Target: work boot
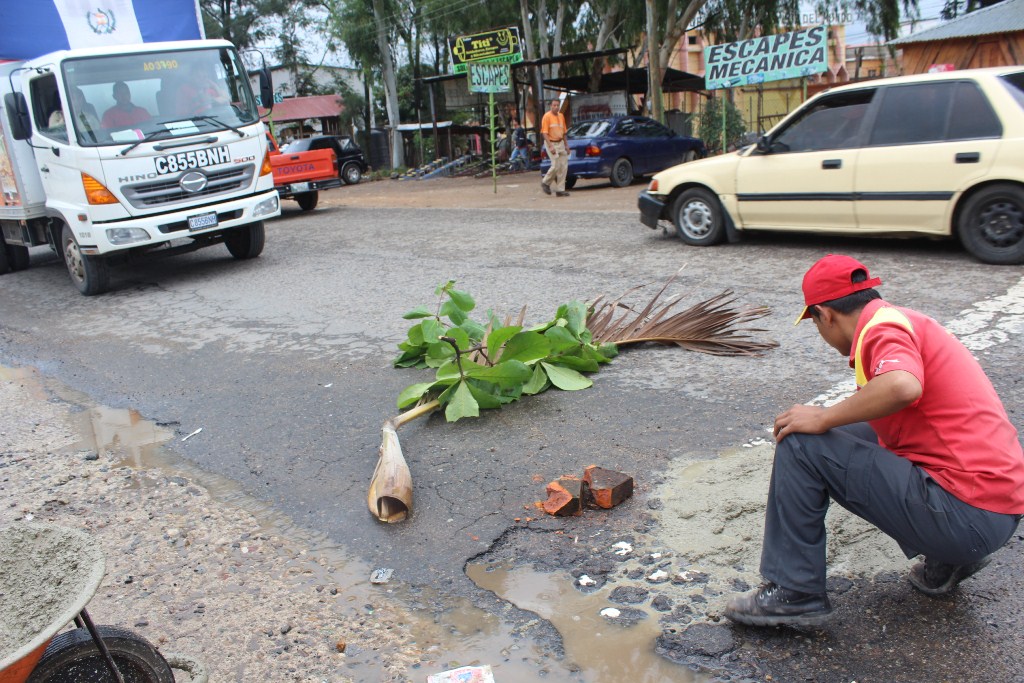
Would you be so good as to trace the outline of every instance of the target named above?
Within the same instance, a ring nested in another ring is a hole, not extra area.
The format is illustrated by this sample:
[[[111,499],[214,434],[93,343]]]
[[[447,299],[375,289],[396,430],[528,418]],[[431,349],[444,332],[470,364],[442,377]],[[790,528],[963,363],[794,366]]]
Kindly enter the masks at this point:
[[[773,626],[777,625],[810,626],[820,624],[831,613],[832,609],[826,593],[814,594],[787,589],[774,583],[766,583],[757,590],[732,599],[723,614],[734,622],[756,626]]]
[[[990,562],[990,558],[987,557],[976,563],[965,565],[955,565],[943,563],[925,558],[925,562],[916,564],[910,571],[908,578],[910,582],[915,588],[929,596],[934,597],[949,595],[960,582],[981,570]]]
[[[550,186],[542,181],[541,184],[541,188],[545,194],[549,195],[551,194],[551,190]]]

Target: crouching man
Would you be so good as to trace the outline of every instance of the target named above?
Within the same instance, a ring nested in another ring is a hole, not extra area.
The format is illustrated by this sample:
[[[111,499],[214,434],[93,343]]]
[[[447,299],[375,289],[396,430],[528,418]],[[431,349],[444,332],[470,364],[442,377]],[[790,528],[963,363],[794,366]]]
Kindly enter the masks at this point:
[[[768,496],[760,572],[767,582],[754,592],[732,599],[724,614],[733,621],[750,625],[815,625],[832,611],[826,592],[825,516],[831,499],[877,527],[896,541],[908,558],[925,556],[907,576],[913,586],[929,596],[944,596],[988,563],[990,555],[1010,540],[1024,510],[1024,457],[1018,437],[990,381],[971,353],[936,321],[920,313],[884,302],[874,287],[881,284],[861,263],[847,256],[829,255],[815,263],[802,279],[806,307],[797,322],[810,317],[824,341],[846,357],[856,376],[857,392],[829,408],[795,405],[778,416],[773,426],[777,444]]]

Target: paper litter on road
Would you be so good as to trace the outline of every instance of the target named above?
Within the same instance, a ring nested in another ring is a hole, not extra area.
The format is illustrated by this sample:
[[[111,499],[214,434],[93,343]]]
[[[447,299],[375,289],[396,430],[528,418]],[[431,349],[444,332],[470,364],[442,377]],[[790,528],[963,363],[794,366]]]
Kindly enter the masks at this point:
[[[495,683],[491,667],[488,664],[483,666],[467,666],[427,676],[427,683]]]

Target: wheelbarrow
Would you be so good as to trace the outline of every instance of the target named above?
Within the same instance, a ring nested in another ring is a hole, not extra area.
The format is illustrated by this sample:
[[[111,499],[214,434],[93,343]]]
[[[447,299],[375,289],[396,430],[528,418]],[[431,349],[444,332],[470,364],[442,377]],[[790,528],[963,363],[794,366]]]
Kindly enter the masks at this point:
[[[128,630],[111,626],[95,626],[85,608],[99,587],[105,572],[105,558],[95,540],[82,531],[53,524],[17,523],[0,529],[0,683],[69,683],[73,681],[132,683],[175,683],[174,669],[188,673],[190,683],[207,683],[208,675],[202,663],[184,655],[162,654],[144,638]],[[77,628],[59,633],[73,621]]]

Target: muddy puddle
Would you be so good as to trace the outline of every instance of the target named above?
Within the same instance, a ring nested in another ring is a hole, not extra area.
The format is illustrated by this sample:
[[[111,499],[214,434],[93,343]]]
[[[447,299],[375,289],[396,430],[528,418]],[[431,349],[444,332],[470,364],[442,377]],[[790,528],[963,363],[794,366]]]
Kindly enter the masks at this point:
[[[537,572],[528,567],[517,567],[502,563],[496,564],[478,563],[467,566],[467,575],[480,587],[493,592],[503,599],[550,622],[561,635],[568,665],[578,669],[578,680],[594,683],[625,681],[633,683],[659,683],[665,681],[688,683],[707,680],[685,668],[667,661],[654,652],[655,640],[661,632],[656,612],[648,612],[648,618],[628,627],[617,624],[614,619],[602,616],[601,612],[609,607],[606,593],[583,594],[574,587],[572,577],[567,574]]]

